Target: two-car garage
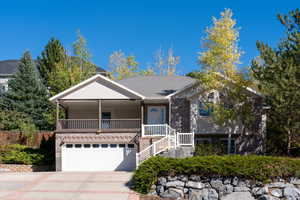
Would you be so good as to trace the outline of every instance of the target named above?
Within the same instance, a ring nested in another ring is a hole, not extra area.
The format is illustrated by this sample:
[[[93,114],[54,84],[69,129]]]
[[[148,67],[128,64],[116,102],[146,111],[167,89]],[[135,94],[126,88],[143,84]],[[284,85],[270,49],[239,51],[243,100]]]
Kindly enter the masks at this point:
[[[62,171],[131,171],[135,169],[136,165],[136,148],[134,144],[116,143],[66,143],[62,145],[61,152]]]

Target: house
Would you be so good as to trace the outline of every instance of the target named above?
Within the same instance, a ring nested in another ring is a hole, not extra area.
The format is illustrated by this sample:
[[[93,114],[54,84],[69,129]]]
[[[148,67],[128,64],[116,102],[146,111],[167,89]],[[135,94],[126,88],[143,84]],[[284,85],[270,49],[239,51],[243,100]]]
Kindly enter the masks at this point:
[[[4,61],[0,61],[0,92],[3,91],[7,91],[8,87],[8,81],[13,75],[17,70],[17,65],[18,67],[19,60],[2,60]]]
[[[211,113],[203,108],[204,98],[213,102],[217,95],[216,91],[205,93],[196,79],[184,76],[138,76],[117,81],[112,80],[102,75],[96,75],[54,96],[50,100],[57,105],[56,150],[56,171],[88,171],[133,170],[139,164],[150,157],[171,149],[188,146],[192,147],[196,144],[206,144],[215,141],[219,141],[226,145],[229,153],[235,153],[244,154],[255,153],[259,154],[264,152],[265,115],[261,101],[262,97],[250,89],[245,90],[254,98],[256,103],[255,122],[253,129],[244,131],[243,124],[238,124],[234,127],[221,127],[212,122]],[[65,118],[58,118],[64,114]]]
[[[0,91],[4,92],[8,90],[8,80],[12,78],[13,76],[17,71],[18,65],[21,62],[18,60],[2,60],[4,61],[0,61]],[[96,67],[96,74],[100,74],[106,76],[107,76],[107,72],[103,69],[99,67]]]

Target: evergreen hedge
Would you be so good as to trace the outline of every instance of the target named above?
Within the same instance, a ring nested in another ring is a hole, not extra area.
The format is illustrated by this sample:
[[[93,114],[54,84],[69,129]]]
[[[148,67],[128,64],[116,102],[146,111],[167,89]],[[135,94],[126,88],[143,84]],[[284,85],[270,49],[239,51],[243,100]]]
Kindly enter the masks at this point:
[[[147,193],[152,185],[156,182],[159,176],[176,175],[190,175],[194,174],[202,176],[213,177],[232,177],[236,176],[237,177],[261,181],[266,182],[271,179],[277,177],[287,178],[288,177],[300,177],[300,160],[291,158],[280,157],[262,156],[251,155],[247,156],[241,156],[237,155],[231,156],[197,156],[183,159],[173,158],[153,157],[142,163],[135,172],[133,178],[133,189],[138,192],[143,193]]]

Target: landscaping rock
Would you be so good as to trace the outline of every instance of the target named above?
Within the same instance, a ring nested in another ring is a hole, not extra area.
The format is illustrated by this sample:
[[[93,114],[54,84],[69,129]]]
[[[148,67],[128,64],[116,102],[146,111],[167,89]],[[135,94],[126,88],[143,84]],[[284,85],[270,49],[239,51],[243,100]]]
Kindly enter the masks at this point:
[[[189,195],[189,200],[218,200],[218,192],[217,194],[216,190],[212,189],[203,189],[201,190],[192,190]]]
[[[167,179],[165,177],[162,177],[158,178],[158,184],[161,185],[165,186],[167,182]]]
[[[286,183],[282,182],[276,182],[272,183],[265,185],[269,188],[284,188],[288,186]]]
[[[231,180],[232,182],[231,178],[225,178],[223,182],[225,185],[230,184],[231,184]]]
[[[288,200],[299,200],[300,198],[300,190],[298,188],[292,187],[288,187],[284,188],[283,192],[283,196]]]
[[[260,200],[281,200],[279,198],[268,195],[262,195],[264,196],[261,196],[257,199]]]
[[[222,180],[218,179],[212,179],[210,182],[211,187],[218,190],[218,191],[224,186]]]
[[[189,180],[196,181],[200,181],[201,180],[200,176],[195,175],[191,175],[189,178]]]
[[[269,192],[269,191],[268,187],[256,187],[252,189],[252,193],[254,196],[258,196],[266,194],[270,193]]]
[[[200,182],[189,181],[186,183],[186,187],[190,188],[201,189],[205,187],[205,185],[204,184]]]
[[[275,197],[278,197],[279,198],[283,197],[283,193],[281,189],[273,189],[273,191],[272,189],[270,193]]]
[[[164,192],[164,186],[160,185],[159,184],[156,188],[157,195],[158,194],[160,194]]]
[[[246,192],[250,191],[250,188],[246,187],[234,187],[233,191],[236,192]]]
[[[178,177],[176,176],[168,176],[167,179],[169,181],[174,181],[178,180]]]
[[[184,187],[185,183],[181,181],[170,181],[172,182],[167,182],[166,185],[167,188],[174,187]]]
[[[252,195],[249,193],[251,192],[234,192],[232,193],[227,195],[221,198],[221,200],[255,200],[254,196],[253,198]]]
[[[175,188],[171,188],[161,194],[159,195],[163,198],[170,198],[175,199],[183,197],[183,191]]]
[[[293,178],[290,178],[290,182],[291,184],[300,185],[300,179],[295,177],[291,177]]]
[[[188,177],[184,175],[181,175],[177,178],[180,180],[184,182],[187,182],[188,181]]]
[[[233,186],[237,186],[239,179],[236,177],[235,176],[232,180],[232,184]]]

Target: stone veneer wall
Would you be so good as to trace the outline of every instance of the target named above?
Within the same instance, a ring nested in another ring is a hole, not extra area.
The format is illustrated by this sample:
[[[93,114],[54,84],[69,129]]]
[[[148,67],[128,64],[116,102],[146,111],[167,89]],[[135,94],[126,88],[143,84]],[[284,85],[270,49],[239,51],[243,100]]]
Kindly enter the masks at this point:
[[[175,129],[179,132],[190,132],[190,101],[185,98],[171,98],[171,127]]]
[[[43,166],[31,165],[13,164],[0,164],[0,172],[37,172],[46,171],[50,171],[54,170],[54,166]]]
[[[256,199],[263,200],[300,200],[300,178],[293,178],[285,179],[278,178],[272,182],[267,184],[257,181],[243,179],[235,177],[223,177],[213,178],[194,175],[188,176],[180,175],[176,176],[160,177],[155,185],[153,185],[149,194],[153,195],[157,195],[164,198],[198,200],[252,200]]]

